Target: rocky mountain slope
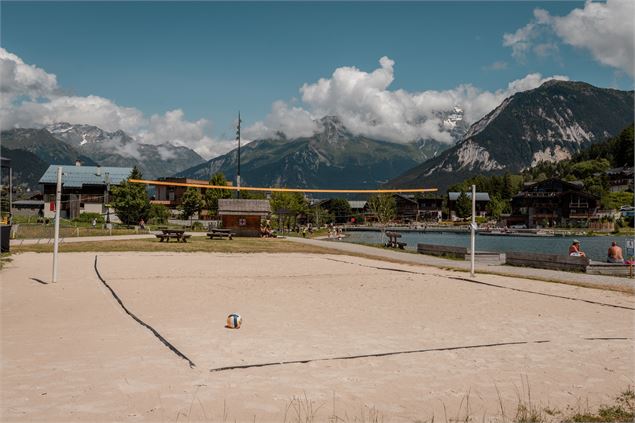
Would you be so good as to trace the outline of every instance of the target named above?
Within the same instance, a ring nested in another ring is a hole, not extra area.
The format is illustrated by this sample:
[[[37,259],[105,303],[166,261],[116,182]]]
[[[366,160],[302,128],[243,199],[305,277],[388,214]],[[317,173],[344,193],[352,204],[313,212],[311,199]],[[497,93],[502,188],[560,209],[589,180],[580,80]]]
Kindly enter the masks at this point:
[[[403,171],[425,160],[430,154],[429,143],[423,147],[415,144],[397,144],[354,135],[336,117],[330,116],[319,120],[320,130],[311,137],[288,139],[281,134],[276,138],[253,141],[241,148],[241,177],[244,184],[254,186],[275,186],[367,188],[375,187]],[[199,179],[209,179],[210,175],[216,172],[222,172],[230,179],[235,180],[237,161],[237,149],[199,165],[178,173],[177,175]],[[441,149],[441,145],[432,148]]]
[[[435,186],[443,189],[452,184],[479,173],[501,173],[506,171],[517,172],[533,166],[542,161],[557,161],[567,158],[586,147],[616,135],[634,120],[633,91],[626,91],[598,88],[586,83],[551,80],[535,89],[517,93],[503,101],[497,108],[471,126],[461,142],[433,158],[411,169],[390,181],[387,186],[402,187]]]

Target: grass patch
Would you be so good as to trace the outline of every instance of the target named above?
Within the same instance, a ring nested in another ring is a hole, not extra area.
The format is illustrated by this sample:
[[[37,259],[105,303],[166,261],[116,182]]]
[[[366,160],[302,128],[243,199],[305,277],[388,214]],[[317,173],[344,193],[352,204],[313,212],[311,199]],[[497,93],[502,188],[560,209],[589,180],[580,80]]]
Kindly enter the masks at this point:
[[[8,253],[1,253],[0,258],[0,269],[4,268],[4,266],[5,266],[12,261],[11,254],[11,253],[6,252]]]
[[[210,240],[204,237],[192,237],[187,243],[165,242],[160,242],[156,239],[124,240],[114,240],[94,242],[84,242],[62,243],[59,247],[59,252],[119,252],[132,251],[155,252],[209,252],[232,253],[288,253],[292,252],[305,253],[339,254],[339,251],[323,247],[296,243],[280,239],[262,238],[236,238],[232,240]],[[49,253],[53,251],[53,244],[36,244],[11,247],[14,253],[28,252]]]

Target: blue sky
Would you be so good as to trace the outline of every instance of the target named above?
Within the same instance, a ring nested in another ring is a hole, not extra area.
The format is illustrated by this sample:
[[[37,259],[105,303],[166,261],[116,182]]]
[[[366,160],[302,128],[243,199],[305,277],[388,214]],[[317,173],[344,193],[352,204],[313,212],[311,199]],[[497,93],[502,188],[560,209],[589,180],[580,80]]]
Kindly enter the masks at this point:
[[[234,115],[240,108],[246,126],[265,120],[275,100],[283,100],[288,107],[303,107],[299,87],[331,76],[338,67],[350,66],[369,73],[379,68],[378,60],[385,55],[394,61],[394,78],[387,89],[391,91],[402,89],[411,93],[433,90],[451,90],[461,84],[470,84],[481,90],[496,91],[529,74],[564,75],[573,80],[582,80],[598,86],[633,89],[632,76],[615,66],[600,63],[589,50],[563,41],[562,37],[543,29],[531,41],[549,47],[522,57],[513,57],[512,47],[503,45],[504,34],[512,34],[534,20],[534,10],[543,9],[553,16],[566,16],[574,9],[584,9],[584,2],[460,2],[380,3],[353,2],[269,3],[264,2],[220,3],[213,2],[173,3],[164,2],[112,3],[6,2],[2,1],[2,47],[25,62],[57,76],[57,87],[67,95],[103,97],[122,107],[135,108],[148,117],[179,108],[190,122],[204,119],[211,123],[205,131],[212,138],[231,138]],[[314,106],[314,113],[325,107]]]

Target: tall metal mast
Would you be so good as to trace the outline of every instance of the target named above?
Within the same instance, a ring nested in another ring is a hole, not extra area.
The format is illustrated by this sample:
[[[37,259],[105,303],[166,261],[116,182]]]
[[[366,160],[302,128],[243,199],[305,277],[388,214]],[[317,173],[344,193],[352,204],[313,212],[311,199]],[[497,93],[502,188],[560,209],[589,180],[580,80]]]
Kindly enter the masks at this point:
[[[238,142],[237,161],[237,196],[240,200],[240,177],[241,155],[241,137],[240,133],[241,129],[241,123],[240,110],[238,113],[238,117],[236,137]]]

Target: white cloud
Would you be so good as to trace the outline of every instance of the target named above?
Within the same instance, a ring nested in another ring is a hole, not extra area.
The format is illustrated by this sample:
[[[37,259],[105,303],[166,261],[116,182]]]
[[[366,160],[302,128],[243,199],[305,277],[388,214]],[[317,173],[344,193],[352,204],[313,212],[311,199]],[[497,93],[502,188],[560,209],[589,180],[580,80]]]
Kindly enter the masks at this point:
[[[253,138],[270,136],[277,131],[285,132],[290,137],[289,128],[296,134],[309,135],[315,128],[314,120],[329,115],[336,115],[352,133],[395,142],[409,142],[420,138],[448,142],[452,141],[451,128],[444,124],[442,115],[452,111],[456,105],[464,110],[464,119],[469,123],[475,122],[501,103],[503,99],[517,92],[535,88],[550,79],[568,79],[562,75],[544,78],[538,73],[530,74],[521,79],[509,83],[507,87],[493,92],[479,89],[470,84],[464,84],[450,90],[413,92],[388,89],[394,78],[394,61],[384,56],[379,61],[380,67],[369,73],[354,67],[342,67],[335,70],[330,78],[321,78],[316,82],[303,84],[300,91],[303,107],[292,106],[280,101],[274,103],[270,115],[262,122],[258,122],[245,131]]]
[[[551,41],[541,42],[534,46],[537,41],[543,37],[554,37],[567,44],[590,52],[594,59],[600,63],[623,71],[632,77],[635,73],[635,34],[633,18],[635,17],[635,0],[608,0],[604,3],[587,1],[583,8],[573,9],[567,16],[554,16],[542,9],[535,9],[534,14],[534,19],[525,26],[512,33],[503,35],[503,45],[512,48],[512,55],[519,60],[523,60],[529,50],[533,47],[534,52],[539,55],[551,54],[559,47]]]
[[[497,61],[495,62],[494,62],[489,65],[483,67],[484,70],[494,70],[492,71],[504,70],[508,68],[508,63],[504,61]]]
[[[33,98],[52,95],[58,89],[56,75],[50,74],[35,66],[26,64],[17,56],[9,52],[3,48],[0,48],[0,92],[4,100],[9,101],[18,96],[27,96]]]
[[[183,111],[179,109],[169,111],[162,115],[154,115],[148,118],[138,109],[119,105],[109,99],[98,96],[69,96],[61,94],[55,75],[33,65],[26,64],[18,56],[0,48],[0,93],[2,97],[0,104],[0,129],[8,129],[16,127],[39,127],[59,122],[94,125],[108,131],[123,130],[140,142],[152,144],[161,144],[165,143],[192,148],[203,157],[208,158],[223,154],[232,148],[229,141],[214,139],[211,135],[211,123],[204,119],[190,121],[186,119]],[[118,152],[124,155],[140,158],[140,152],[135,144],[125,144],[118,143]],[[169,150],[164,150],[165,158],[169,158]]]

